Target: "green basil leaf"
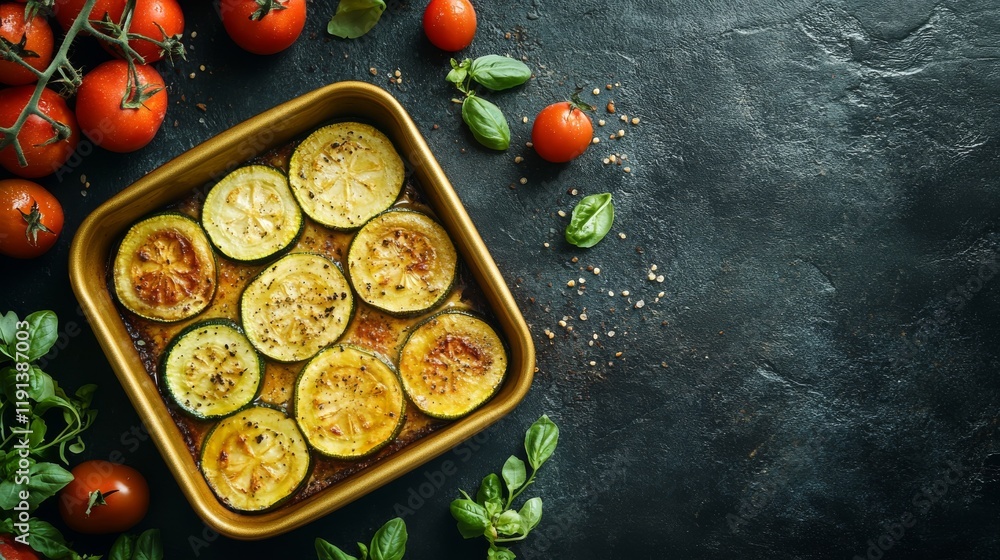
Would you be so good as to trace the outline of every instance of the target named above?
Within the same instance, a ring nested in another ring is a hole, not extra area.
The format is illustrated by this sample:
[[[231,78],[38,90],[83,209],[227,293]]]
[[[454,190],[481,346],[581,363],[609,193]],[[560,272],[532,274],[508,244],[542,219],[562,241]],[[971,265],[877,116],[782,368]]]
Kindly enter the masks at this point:
[[[30,349],[28,353],[28,357],[29,361],[33,361],[47,354],[58,338],[58,320],[54,312],[45,310],[36,312],[29,315],[25,319],[29,324],[28,330],[30,335]]]
[[[79,454],[83,452],[86,447],[84,442],[82,436],[78,436],[75,442],[69,445],[67,448],[71,453],[75,454]]]
[[[369,547],[363,543],[359,542],[357,544],[361,554],[361,560],[368,560],[369,554]]]
[[[93,398],[97,390],[97,384],[88,384],[79,387],[75,393],[77,403],[80,408],[88,408],[92,405]]]
[[[21,502],[19,494],[23,489],[29,493],[27,501],[29,511],[33,511],[42,501],[51,497],[73,480],[72,474],[55,463],[42,462],[32,464],[28,470],[25,481],[16,476],[10,479],[6,479],[0,482],[0,508],[10,511]],[[21,481],[23,484],[14,484]]]
[[[497,499],[501,497],[501,490],[500,479],[495,473],[491,473],[483,479],[476,497],[476,502],[482,505],[486,505],[489,500]]]
[[[469,127],[473,135],[479,143],[489,148],[497,150],[506,150],[510,144],[510,129],[505,117],[497,106],[490,102],[477,96],[469,96],[464,99],[462,106],[462,114],[463,120]]]
[[[557,427],[545,414],[530,426],[525,437],[525,447],[529,462],[533,469],[537,470],[541,465],[549,459],[555,450],[558,442],[559,431]]]
[[[109,560],[132,560],[135,553],[136,543],[138,537],[136,535],[123,533],[115,540],[109,553]]]
[[[451,59],[450,64],[451,62],[452,69],[446,77],[446,81],[456,85],[461,91],[466,91],[463,85],[468,76],[468,70],[471,64],[471,59],[465,59],[460,63],[454,59]]]
[[[36,518],[29,519],[29,534],[28,541],[31,548],[48,558],[62,558],[79,556],[68,548],[66,541],[62,534],[53,526],[49,523]]]
[[[493,519],[501,513],[504,509],[504,505],[500,497],[496,497],[486,501],[483,505],[487,511],[487,516],[489,519]]]
[[[328,33],[341,38],[352,39],[362,36],[372,29],[378,22],[386,8],[384,0],[340,0],[335,14],[328,24],[327,29]]]
[[[42,417],[36,416],[31,419],[29,426],[30,433],[28,436],[29,448],[33,449],[41,445],[44,440],[44,437],[47,431],[47,425]]]
[[[603,239],[610,230],[614,221],[614,208],[611,193],[603,193],[588,196],[582,199],[573,210],[570,222],[566,229],[565,236],[567,242],[582,248],[588,248],[593,246]]]
[[[509,495],[512,495],[524,485],[527,477],[525,464],[522,460],[512,454],[505,463],[502,469],[502,474],[508,490]]]
[[[469,69],[469,73],[474,80],[485,87],[492,90],[505,90],[523,84],[531,77],[531,72],[528,66],[522,62],[512,58],[496,55],[488,55],[474,59]]]
[[[4,518],[0,523],[0,534],[11,534],[15,532],[14,521],[12,518]]]
[[[15,312],[9,310],[6,315],[0,316],[0,351],[9,358],[13,360],[15,357],[15,350],[11,347],[16,341],[16,333],[17,329],[16,324],[20,321]]]
[[[340,549],[321,538],[317,538],[315,542],[315,547],[318,559],[319,560],[359,560],[355,557],[347,554]]]
[[[375,534],[372,540],[370,548],[371,560],[401,560],[405,552],[405,547],[407,539],[407,532],[405,522],[399,517],[390,520],[379,529]]]
[[[522,534],[526,534],[536,527],[540,521],[542,516],[542,500],[537,496],[526,501],[518,513],[520,514],[523,531]]]
[[[517,556],[511,551],[508,548],[497,546],[491,543],[490,549],[488,551],[488,560],[514,560]]]
[[[51,376],[35,366],[31,366],[29,376],[29,386],[28,390],[30,398],[40,403],[55,396],[57,387],[55,382]]]
[[[148,529],[139,535],[135,545],[134,560],[163,560],[163,551],[159,529]]]
[[[463,537],[467,539],[482,536],[487,528],[490,524],[486,509],[482,506],[470,500],[462,499],[455,499],[450,506],[450,510],[453,517],[457,522],[458,528]]]
[[[496,523],[496,528],[499,534],[508,537],[522,533],[522,521],[518,512],[513,510],[507,510],[500,515]]]

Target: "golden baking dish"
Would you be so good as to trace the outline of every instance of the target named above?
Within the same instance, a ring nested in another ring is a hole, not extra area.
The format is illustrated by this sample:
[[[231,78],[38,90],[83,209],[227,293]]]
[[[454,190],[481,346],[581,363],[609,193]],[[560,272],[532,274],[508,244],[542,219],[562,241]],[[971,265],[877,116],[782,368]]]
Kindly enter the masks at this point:
[[[492,258],[454,190],[412,120],[398,102],[382,89],[362,82],[341,82],[307,93],[237,125],[159,167],[96,209],[81,225],[73,241],[70,256],[70,279],[75,293],[111,365],[187,499],[204,522],[218,532],[233,538],[252,541],[284,533],[337,509],[443,453],[500,419],[518,404],[531,386],[535,363],[535,352],[528,328]],[[191,194],[192,190],[206,190],[225,174],[259,154],[285,144],[330,121],[347,118],[368,121],[388,135],[422,187],[427,200],[459,251],[509,347],[510,357],[506,380],[494,398],[465,418],[453,422],[408,445],[384,459],[302,501],[263,514],[243,514],[224,507],[206,484],[156,385],[145,368],[108,289],[107,268],[110,255],[124,231],[140,217]]]

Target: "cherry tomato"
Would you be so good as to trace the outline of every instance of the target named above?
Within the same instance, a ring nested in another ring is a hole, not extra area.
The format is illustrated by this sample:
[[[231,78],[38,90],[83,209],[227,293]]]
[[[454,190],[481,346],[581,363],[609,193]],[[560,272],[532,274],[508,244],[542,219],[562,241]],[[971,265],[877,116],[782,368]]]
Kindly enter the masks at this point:
[[[54,40],[52,29],[44,17],[36,16],[27,23],[24,16],[25,7],[12,3],[0,4],[0,37],[17,46],[24,39],[22,59],[35,69],[41,71],[47,68],[52,59]],[[37,75],[14,61],[0,60],[0,82],[10,85],[22,85],[37,82]]]
[[[46,252],[55,244],[63,227],[64,217],[61,205],[53,195],[39,184],[23,179],[0,180],[0,254],[21,259],[35,258]]]
[[[55,0],[53,13],[61,28],[65,31],[69,29],[82,10],[86,0]],[[119,21],[124,11],[127,0],[97,0],[88,17],[91,20],[103,20],[108,14],[113,21]]]
[[[532,141],[535,151],[545,160],[557,163],[567,162],[581,155],[593,141],[593,126],[591,120],[580,105],[567,101],[553,103],[541,110],[536,117],[532,129]]]
[[[220,7],[221,20],[228,34],[237,45],[249,52],[262,55],[274,54],[286,49],[294,43],[300,35],[304,27],[306,19],[306,0],[273,0],[270,5],[262,5],[256,0],[221,0]]]
[[[185,21],[182,9],[177,0],[137,0],[130,25],[129,32],[160,41],[166,38],[182,34],[185,26]],[[142,56],[144,62],[149,63],[161,60],[164,56],[162,49],[149,41],[138,39],[129,40],[130,47]],[[117,48],[104,44],[105,49],[119,57],[124,58]],[[120,24],[120,16],[112,20]]]
[[[426,35],[432,44],[445,51],[456,51],[469,47],[476,33],[477,21],[475,10],[469,0],[431,0],[423,13],[423,28]]]
[[[0,535],[0,558],[8,560],[40,560],[40,557],[28,546],[15,541],[13,535]]]
[[[57,93],[47,88],[42,91],[38,106],[44,114],[68,127],[66,137],[53,141],[58,131],[46,120],[36,115],[29,116],[20,131],[18,139],[27,163],[24,167],[20,166],[13,144],[0,150],[0,165],[16,175],[27,178],[41,177],[55,172],[67,161],[77,147],[80,135],[74,115],[65,102]],[[25,85],[0,90],[0,126],[9,127],[13,125],[21,112],[27,105],[34,92],[35,86]]]
[[[99,460],[91,460],[79,464],[70,471],[75,479],[59,492],[59,511],[63,520],[69,528],[80,533],[95,534],[118,533],[126,531],[140,522],[146,515],[149,505],[149,491],[147,482],[138,471],[125,465]],[[91,498],[98,498],[97,503],[88,509]]]
[[[81,129],[95,144],[111,151],[123,153],[137,150],[148,144],[155,136],[165,118],[168,102],[164,81],[153,67],[146,65],[135,65],[139,83],[138,88],[145,91],[132,90],[127,101],[123,101],[129,88],[129,72],[127,62],[117,59],[104,62],[85,75],[77,92],[76,106]]]

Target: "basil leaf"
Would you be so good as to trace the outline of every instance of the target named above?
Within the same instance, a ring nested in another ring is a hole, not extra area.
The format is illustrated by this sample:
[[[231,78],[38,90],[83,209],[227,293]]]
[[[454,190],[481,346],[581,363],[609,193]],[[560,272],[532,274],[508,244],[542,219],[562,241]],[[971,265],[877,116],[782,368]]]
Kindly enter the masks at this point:
[[[9,311],[6,315],[0,316],[0,351],[9,358],[13,360],[15,356],[15,349],[10,347],[16,342],[16,333],[17,329],[16,325],[19,321],[18,316],[13,311]]]
[[[557,427],[545,414],[530,426],[525,437],[525,447],[529,462],[533,469],[537,470],[541,465],[549,459],[555,450],[558,442],[559,431]]]
[[[55,527],[48,523],[37,518],[31,518],[29,522],[29,534],[28,541],[31,548],[48,558],[58,558],[73,557],[77,555],[67,547],[66,541],[62,534]]]
[[[29,374],[29,385],[28,390],[30,398],[36,401],[37,404],[57,396],[56,385],[51,376],[35,366],[31,366]],[[36,414],[42,414],[36,410]]]
[[[369,547],[363,543],[359,542],[357,544],[361,554],[361,560],[368,560],[369,554]]]
[[[484,478],[476,497],[476,502],[482,505],[486,505],[487,502],[491,500],[500,498],[501,494],[501,489],[499,477],[495,473],[491,473]]]
[[[451,63],[452,69],[445,78],[447,82],[451,83],[457,86],[459,90],[466,92],[467,90],[464,85],[463,85],[468,76],[471,63],[470,59],[465,59],[460,63],[454,59],[451,59]]]
[[[497,55],[487,55],[473,60],[468,72],[475,81],[487,88],[498,91],[511,88],[525,83],[531,76],[531,72],[528,66],[522,62],[511,58]]]
[[[109,560],[132,560],[135,552],[137,536],[132,534],[127,534],[123,533],[115,540],[109,553]]]
[[[522,460],[515,456],[510,456],[502,468],[502,474],[508,490],[509,495],[512,495],[524,485],[527,477],[525,464]]]
[[[359,560],[355,557],[347,554],[340,549],[321,538],[316,538],[315,545],[318,560]]]
[[[362,36],[372,29],[378,22],[386,8],[384,0],[340,0],[335,14],[328,24],[327,29],[328,33],[341,38],[352,39]]]
[[[513,510],[507,510],[500,515],[496,523],[497,532],[505,536],[510,537],[522,532],[521,518],[518,512]]]
[[[566,229],[565,236],[567,242],[582,248],[588,248],[594,246],[605,237],[612,227],[614,220],[614,208],[611,193],[603,193],[588,196],[582,199],[573,210],[570,222]]]
[[[138,538],[135,545],[135,551],[133,556],[133,560],[163,560],[163,551],[159,529],[150,529],[143,532]]]
[[[33,361],[47,354],[58,338],[58,320],[54,312],[45,310],[47,311],[39,311],[28,315],[25,320],[29,323],[28,329],[30,336],[30,349],[27,355],[30,362]]]
[[[9,511],[20,503],[19,492],[23,490],[29,493],[27,500],[29,511],[33,511],[43,500],[53,496],[61,489],[74,479],[72,474],[56,464],[43,462],[32,464],[23,478],[27,478],[26,482],[20,477],[14,477],[0,481],[0,508]],[[15,482],[25,482],[21,484],[15,484]]]
[[[521,534],[526,534],[536,527],[540,521],[542,516],[542,500],[537,496],[526,501],[518,513],[521,518],[523,533]]]
[[[499,547],[492,544],[488,552],[488,560],[514,560],[516,557],[514,553],[507,548],[503,547]]]
[[[401,560],[405,552],[405,547],[407,539],[407,533],[405,523],[402,519],[398,517],[390,520],[377,531],[372,540],[370,548],[371,560]]]
[[[462,106],[462,114],[463,120],[469,127],[473,135],[479,143],[489,148],[497,150],[506,150],[510,143],[510,129],[505,117],[497,106],[490,102],[477,96],[469,96],[464,99]]]
[[[463,537],[467,539],[482,536],[487,528],[490,524],[487,514],[486,509],[482,506],[470,500],[460,499],[455,499],[450,506],[450,510],[453,517],[457,522],[458,528]]]

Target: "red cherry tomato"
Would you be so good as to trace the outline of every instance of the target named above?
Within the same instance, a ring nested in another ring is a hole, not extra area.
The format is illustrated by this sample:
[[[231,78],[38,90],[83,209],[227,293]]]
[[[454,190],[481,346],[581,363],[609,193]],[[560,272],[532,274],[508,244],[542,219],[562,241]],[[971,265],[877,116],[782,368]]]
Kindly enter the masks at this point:
[[[274,0],[271,6],[263,6],[255,0],[220,0],[220,16],[225,29],[234,42],[248,52],[263,55],[274,54],[290,47],[297,39],[304,28],[306,17],[306,0]]]
[[[593,126],[591,120],[581,107],[571,102],[565,101],[551,104],[540,111],[535,119],[532,130],[532,141],[535,151],[545,160],[557,163],[567,162],[581,155],[593,141]]]
[[[111,151],[124,153],[137,150],[148,144],[155,136],[165,118],[168,102],[164,80],[153,67],[146,65],[135,65],[140,88],[147,88],[145,93],[133,92],[123,107],[123,100],[129,87],[128,63],[123,60],[111,60],[101,64],[85,75],[77,94],[76,106],[81,129],[95,144]]]
[[[13,535],[0,535],[0,558],[8,560],[40,560],[40,557],[28,546],[15,541]]]
[[[52,11],[60,26],[64,31],[68,30],[82,10],[86,0],[56,0]],[[103,20],[108,14],[113,21],[119,21],[124,11],[127,0],[97,0],[88,17],[91,20]]]
[[[63,98],[48,88],[42,90],[38,105],[40,110],[55,121],[62,123],[68,127],[68,135],[64,138],[54,141],[58,131],[47,121],[36,115],[29,116],[20,131],[18,139],[27,163],[24,167],[20,166],[13,144],[0,150],[0,165],[16,175],[27,178],[36,178],[54,173],[67,161],[77,147],[80,135],[76,120]],[[0,90],[0,126],[11,127],[34,93],[35,85],[25,85]]]
[[[177,0],[137,0],[135,6],[129,30],[129,34],[138,34],[161,42],[166,38],[183,34],[185,23],[183,12]],[[147,64],[160,60],[164,57],[163,49],[149,41],[141,39],[133,39],[129,41],[129,46],[139,54]],[[125,58],[118,48],[103,44],[105,49],[119,57]],[[122,17],[114,18],[115,23],[120,23]]]
[[[125,465],[99,460],[82,462],[71,470],[74,478],[59,494],[59,511],[63,520],[69,528],[80,533],[95,534],[118,533],[126,531],[140,522],[146,515],[149,505],[149,491],[147,482],[138,471]],[[105,503],[93,506],[87,511],[92,496],[102,498]]]
[[[442,50],[454,52],[469,47],[476,33],[477,21],[475,10],[469,0],[431,0],[423,13],[423,29],[431,43]]]
[[[46,252],[55,244],[63,227],[64,217],[61,205],[53,195],[39,184],[23,179],[9,179],[0,181],[0,254],[16,258],[27,259],[37,257]]]
[[[0,37],[17,46],[23,38],[25,42],[23,49],[22,59],[35,69],[41,71],[45,70],[52,60],[54,41],[52,29],[44,17],[34,16],[29,23],[24,18],[25,7],[12,3],[0,4]],[[0,60],[0,82],[10,85],[22,85],[37,82],[37,76],[28,69],[13,61]]]

